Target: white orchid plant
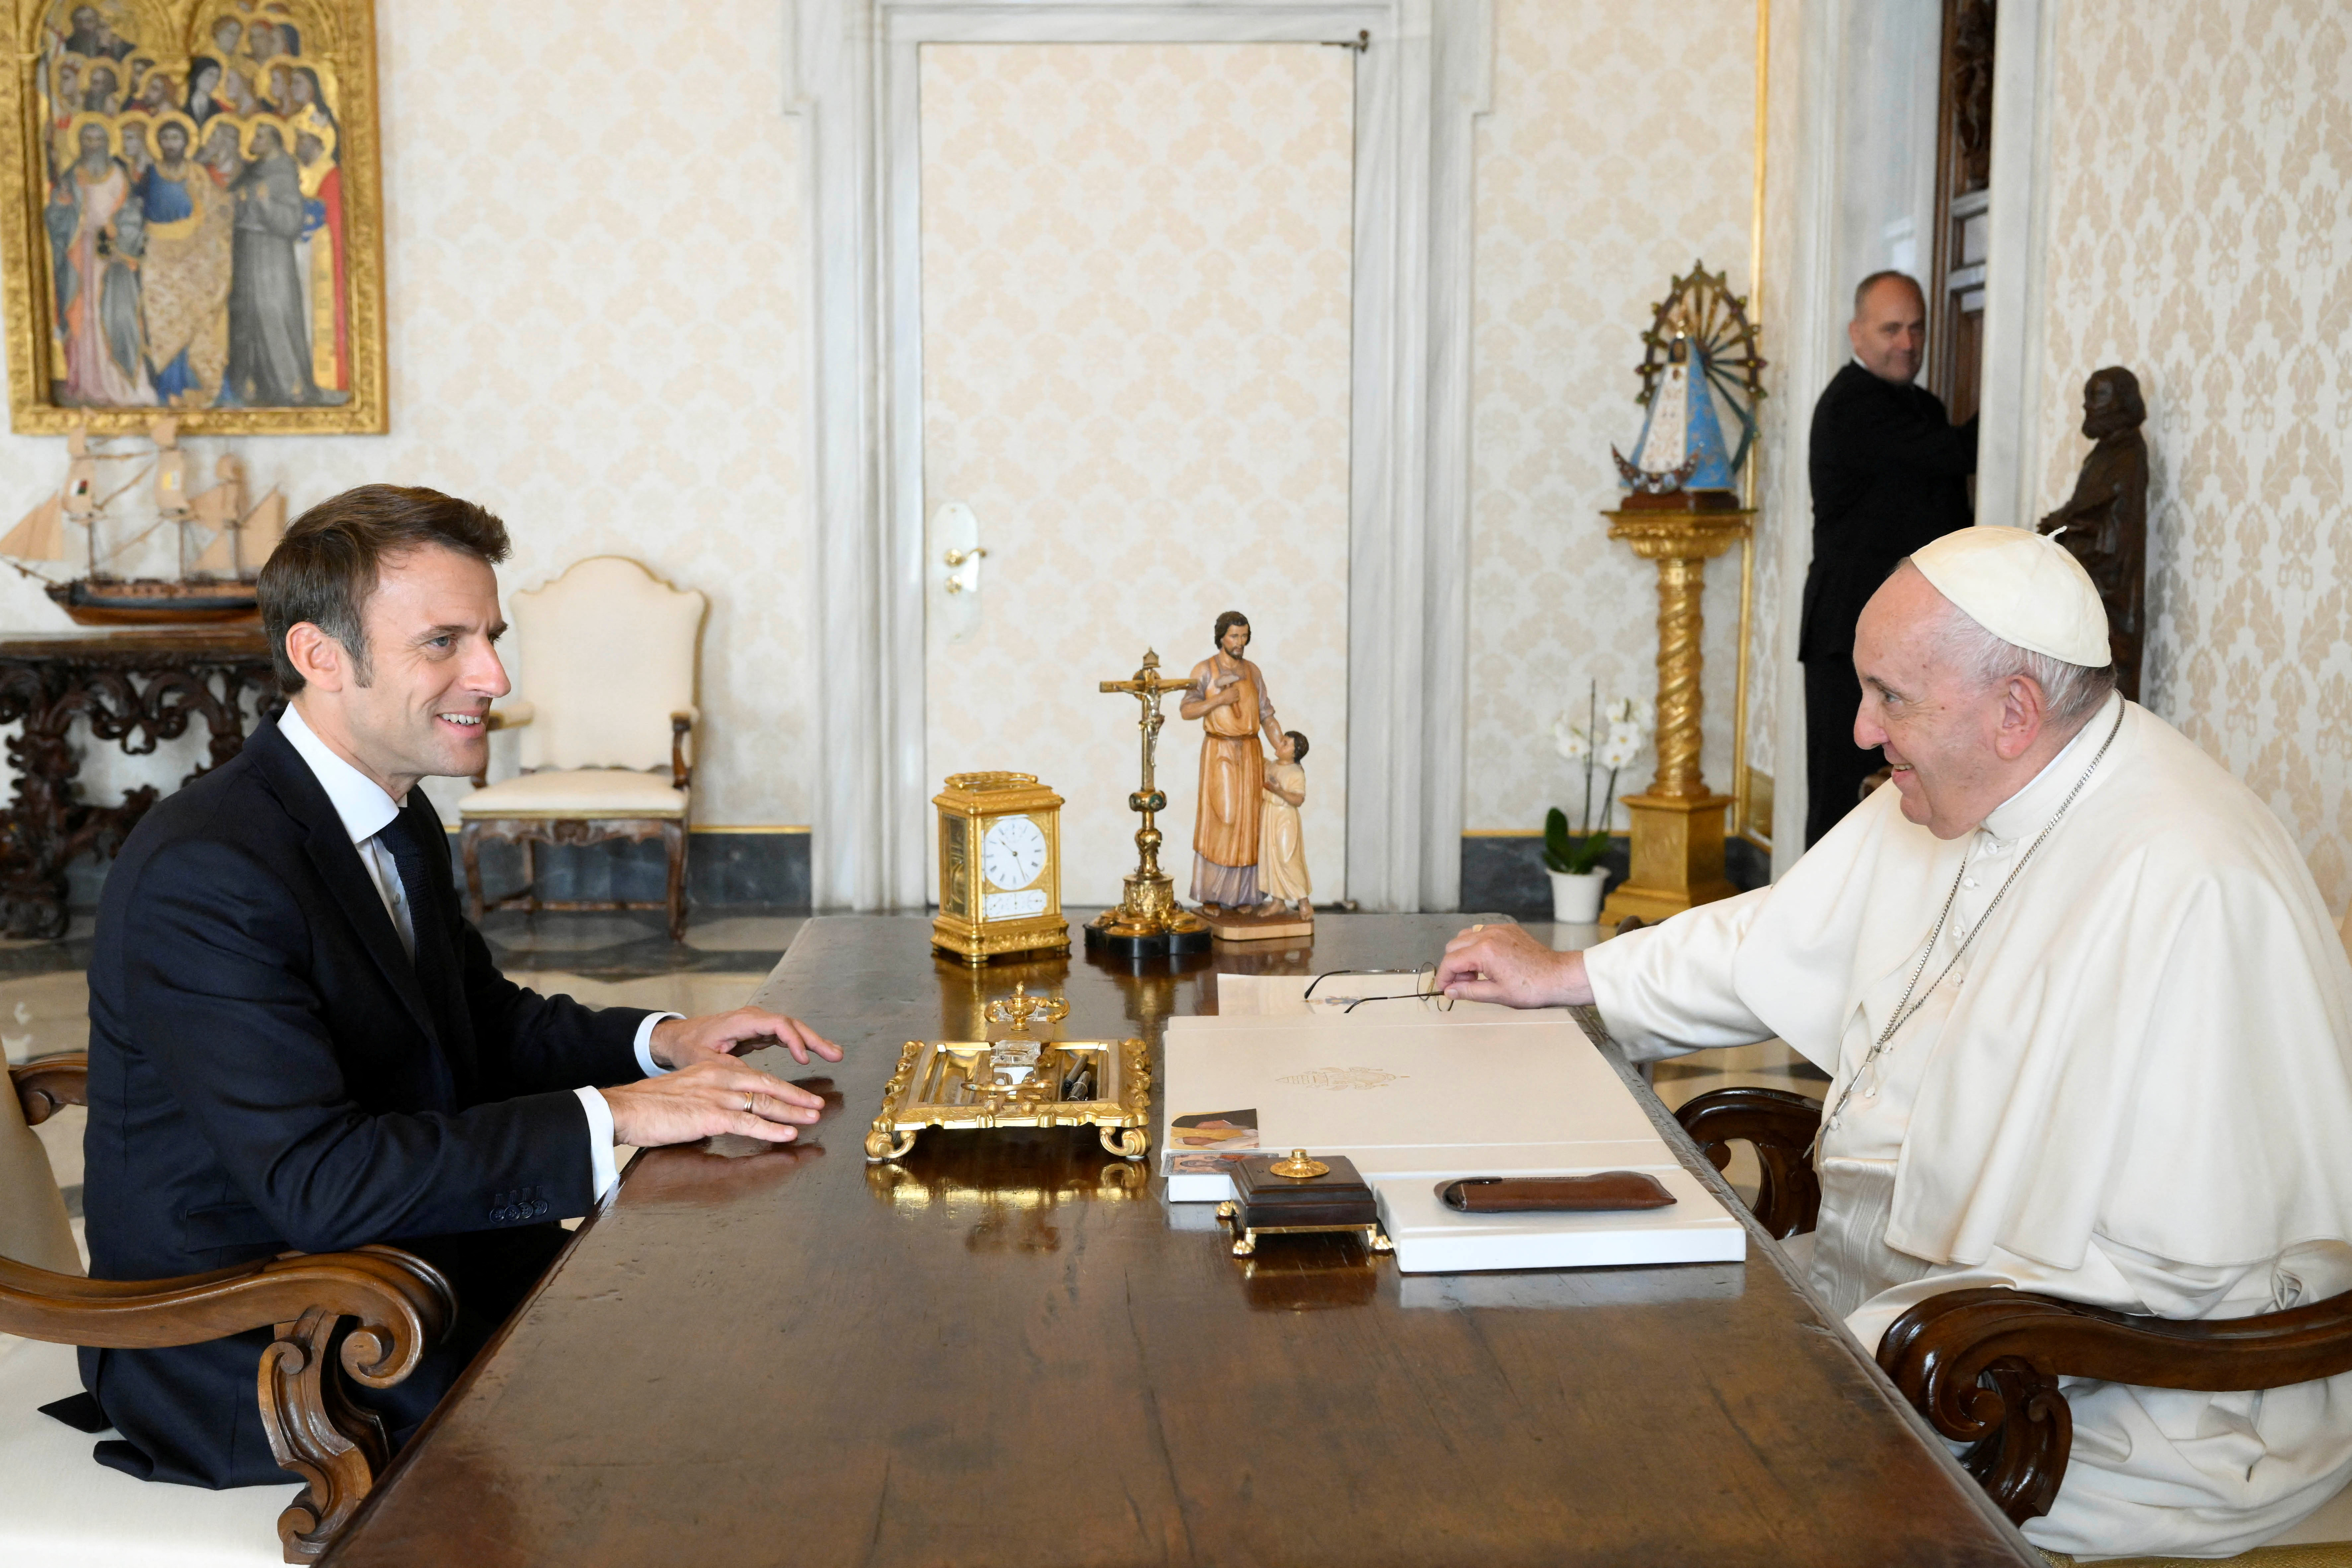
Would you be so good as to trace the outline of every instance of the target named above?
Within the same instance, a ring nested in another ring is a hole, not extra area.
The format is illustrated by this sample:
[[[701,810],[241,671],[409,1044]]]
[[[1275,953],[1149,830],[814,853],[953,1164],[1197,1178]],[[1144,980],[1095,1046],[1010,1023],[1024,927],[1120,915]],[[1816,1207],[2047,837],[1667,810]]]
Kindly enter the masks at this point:
[[[1575,728],[1565,711],[1556,719],[1553,730],[1556,750],[1566,762],[1581,764],[1584,788],[1583,807],[1573,833],[1561,808],[1551,807],[1546,818],[1544,860],[1546,867],[1554,872],[1580,874],[1591,871],[1609,848],[1609,827],[1620,771],[1638,759],[1648,739],[1648,717],[1645,706],[1634,698],[1615,699],[1604,708],[1599,701],[1596,680],[1589,692],[1587,726]],[[1601,767],[1608,769],[1606,784],[1600,795],[1600,820],[1594,821],[1594,774]]]

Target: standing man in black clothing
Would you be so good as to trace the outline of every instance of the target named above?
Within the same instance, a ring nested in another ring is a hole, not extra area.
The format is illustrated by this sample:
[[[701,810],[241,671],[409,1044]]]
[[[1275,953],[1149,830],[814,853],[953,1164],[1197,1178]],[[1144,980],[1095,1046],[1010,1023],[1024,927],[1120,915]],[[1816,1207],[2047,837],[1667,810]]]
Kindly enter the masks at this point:
[[[1968,478],[1976,468],[1978,422],[1954,427],[1940,399],[1913,384],[1922,363],[1926,334],[1924,294],[1916,281],[1901,272],[1881,271],[1858,286],[1849,335],[1854,358],[1834,376],[1817,404],[1811,434],[1810,474],[1814,518],[1812,558],[1804,590],[1799,654],[1805,671],[1809,801],[1805,843],[1815,844],[1856,804],[1862,783],[1882,763],[1878,752],[1861,750],[1852,738],[1861,695],[1852,659],[1856,624],[1863,606],[1901,560],[1928,542],[1972,522]]]

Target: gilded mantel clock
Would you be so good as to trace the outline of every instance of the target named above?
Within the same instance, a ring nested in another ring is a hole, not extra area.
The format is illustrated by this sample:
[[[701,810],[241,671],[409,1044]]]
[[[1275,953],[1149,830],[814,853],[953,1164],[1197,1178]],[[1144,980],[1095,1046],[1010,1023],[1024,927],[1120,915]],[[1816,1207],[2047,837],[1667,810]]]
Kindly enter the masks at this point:
[[[934,946],[975,966],[1003,954],[1068,950],[1068,927],[1061,909],[1058,816],[1063,799],[1029,773],[974,773],[950,775],[934,803],[939,811],[940,908],[934,921]]]

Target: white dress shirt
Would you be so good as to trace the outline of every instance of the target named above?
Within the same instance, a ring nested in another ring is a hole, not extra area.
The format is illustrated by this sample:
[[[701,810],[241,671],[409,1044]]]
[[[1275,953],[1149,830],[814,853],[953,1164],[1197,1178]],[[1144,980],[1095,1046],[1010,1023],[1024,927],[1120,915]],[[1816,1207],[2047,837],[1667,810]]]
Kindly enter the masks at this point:
[[[383,835],[401,808],[382,787],[331,749],[304,721],[297,707],[289,703],[278,720],[279,731],[307,763],[331,800],[412,962],[415,952],[413,920],[395,859]],[[595,1088],[583,1086],[575,1089],[588,1121],[594,1194],[600,1201],[617,1183],[614,1121],[609,1104]],[[635,1039],[635,1060],[648,1078],[667,1071],[655,1061],[649,1049],[652,1032],[662,1020],[682,1015],[654,1012],[642,1020]]]

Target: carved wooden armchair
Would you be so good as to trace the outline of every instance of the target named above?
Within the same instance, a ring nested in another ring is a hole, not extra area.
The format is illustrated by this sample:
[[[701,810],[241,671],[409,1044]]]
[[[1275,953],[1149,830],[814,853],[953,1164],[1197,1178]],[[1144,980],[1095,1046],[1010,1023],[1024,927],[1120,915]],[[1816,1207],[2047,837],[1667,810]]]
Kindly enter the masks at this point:
[[[460,804],[460,847],[473,918],[479,920],[486,908],[478,863],[479,845],[488,838],[514,842],[522,853],[523,889],[487,907],[538,909],[666,909],[673,942],[684,935],[691,773],[689,745],[699,713],[694,700],[698,639],[707,603],[702,593],[671,588],[634,561],[605,555],[581,561],[548,584],[512,596],[521,677],[532,698],[491,712],[490,729],[520,729],[521,774],[491,786],[478,774],[475,792]],[[661,840],[668,861],[664,900],[548,900],[537,891],[536,847],[650,839]]]
[[[2131,1315],[2008,1289],[1968,1289],[1929,1298],[1895,1321],[1876,1349],[1876,1360],[1910,1402],[1949,1440],[1973,1444],[1961,1461],[2018,1524],[2048,1512],[2063,1482],[2071,1447],[2071,1413],[2058,1379],[2069,1376],[2206,1392],[2270,1389],[2352,1372],[2352,1292],[2282,1312],[2223,1320],[2181,1321]],[[1751,1143],[1762,1174],[1753,1213],[1778,1239],[1810,1231],[1817,1221],[1821,1190],[1808,1155],[1821,1120],[1821,1104],[1800,1095],[1759,1088],[1731,1088],[1696,1097],[1676,1113],[1682,1126],[1718,1171],[1727,1166],[1734,1140]],[[2281,1540],[2322,1541],[2297,1527]],[[2332,1522],[2337,1502],[2321,1511]]]
[[[71,1539],[94,1560],[132,1562],[158,1537],[183,1553],[200,1545],[205,1528],[249,1522],[257,1560],[268,1558],[268,1505],[285,1495],[274,1488],[213,1493],[141,1482],[95,1465],[87,1442],[31,1406],[79,1390],[70,1347],[152,1348],[195,1343],[261,1328],[276,1331],[256,1368],[260,1413],[276,1458],[302,1485],[274,1524],[285,1563],[314,1562],[355,1511],[391,1457],[381,1420],[348,1397],[342,1377],[379,1389],[402,1382],[455,1318],[455,1299],[446,1278],[419,1258],[383,1246],[336,1254],[283,1256],[175,1279],[133,1282],[97,1280],[0,1258],[0,1385],[9,1404],[0,1414],[12,1470],[0,1479],[16,1495],[0,1523],[0,1559],[17,1555],[7,1541],[41,1505],[69,1499]],[[24,1127],[43,1122],[63,1106],[86,1103],[87,1056],[74,1053],[9,1067],[14,1105],[0,1105],[0,1138],[32,1142]],[[352,1330],[336,1349],[332,1339],[347,1319]]]

